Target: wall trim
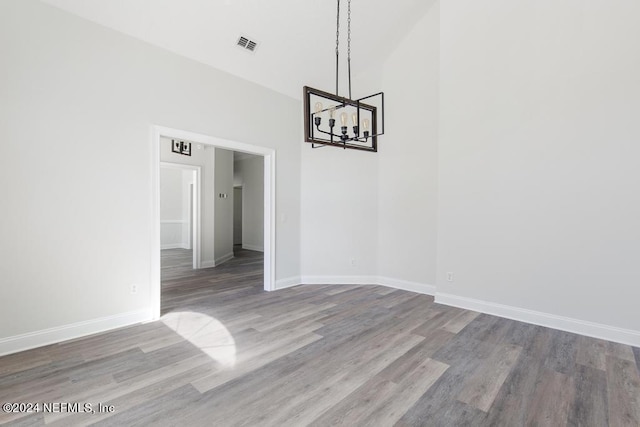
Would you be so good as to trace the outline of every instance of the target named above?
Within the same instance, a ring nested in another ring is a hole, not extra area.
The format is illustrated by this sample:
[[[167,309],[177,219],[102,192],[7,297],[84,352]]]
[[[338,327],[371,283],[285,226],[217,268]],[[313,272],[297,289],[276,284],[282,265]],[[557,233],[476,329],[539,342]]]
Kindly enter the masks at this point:
[[[208,261],[202,261],[201,264],[201,268],[212,268],[216,266],[216,265],[215,261],[211,260],[206,260]]]
[[[377,285],[377,276],[355,276],[301,276],[301,284],[318,285],[332,284],[339,285]]]
[[[230,259],[234,258],[234,253],[232,252],[230,252],[214,260],[214,266],[217,266],[225,262],[230,260]]]
[[[142,310],[134,311],[89,320],[23,334],[0,339],[0,356],[19,352],[82,337],[144,322],[152,320],[152,314],[151,309],[146,309]]]
[[[405,280],[386,277],[377,277],[377,284],[380,285],[403,290],[424,294],[434,296],[436,295],[436,286],[423,283],[407,281]]]
[[[264,252],[264,248],[261,246],[246,244],[243,243],[242,245],[242,249],[251,250],[253,251]]]
[[[172,243],[162,244],[161,246],[161,250],[170,249],[188,249],[186,250],[192,249],[180,241],[177,243]]]
[[[630,330],[593,322],[576,319],[527,309],[495,303],[444,293],[437,292],[435,298],[435,302],[441,304],[467,309],[514,320],[587,336],[625,344],[640,348],[640,331]]]
[[[300,276],[296,276],[294,277],[287,278],[283,279],[280,279],[276,280],[276,282],[275,289],[278,290],[292,287],[297,286],[301,284],[301,280]]]
[[[436,287],[431,285],[386,277],[376,276],[302,276],[299,283],[314,285],[320,284],[343,285],[379,285],[391,288],[429,295],[435,295],[436,291]]]

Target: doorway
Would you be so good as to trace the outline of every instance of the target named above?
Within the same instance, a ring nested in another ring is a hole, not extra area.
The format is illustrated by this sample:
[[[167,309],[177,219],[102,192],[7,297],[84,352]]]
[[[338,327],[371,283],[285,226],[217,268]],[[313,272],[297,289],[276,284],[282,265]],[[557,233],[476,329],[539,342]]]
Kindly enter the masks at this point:
[[[162,137],[184,141],[189,141],[194,144],[201,144],[206,147],[210,147],[261,156],[263,160],[263,166],[264,213],[263,217],[264,261],[263,276],[264,290],[271,291],[275,289],[275,150],[267,148],[171,128],[156,126],[152,126],[151,148],[152,152],[152,210],[151,222],[154,226],[152,227],[151,252],[151,262],[152,266],[150,302],[152,307],[152,319],[159,319],[161,311],[161,286],[160,273],[161,263],[160,256],[161,244],[160,221],[160,154]]]
[[[198,269],[201,265],[201,243],[200,232],[201,228],[200,209],[201,168],[197,166],[167,162],[160,162],[160,237],[163,265],[190,262],[192,269]]]

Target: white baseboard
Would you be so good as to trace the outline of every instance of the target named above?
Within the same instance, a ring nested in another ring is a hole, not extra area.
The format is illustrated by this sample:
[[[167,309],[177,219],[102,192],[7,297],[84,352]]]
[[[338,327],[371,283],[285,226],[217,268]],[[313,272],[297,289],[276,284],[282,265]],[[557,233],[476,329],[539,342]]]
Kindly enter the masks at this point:
[[[510,306],[474,299],[443,293],[436,293],[435,302],[442,304],[480,312],[514,320],[556,329],[592,337],[622,343],[640,348],[640,332],[572,318]]]
[[[303,276],[300,283],[307,284],[364,285],[377,285],[429,295],[435,295],[436,291],[436,286],[386,277],[374,276]]]
[[[0,356],[15,353],[26,350],[73,339],[118,328],[152,320],[152,314],[150,309],[141,310],[114,315],[47,329],[0,339]]]
[[[221,257],[217,258],[214,262],[214,266],[217,266],[225,262],[230,260],[230,259],[234,258],[234,256],[233,252],[229,252],[231,253],[226,254]]]
[[[301,280],[299,276],[295,276],[297,277],[292,277],[284,279],[280,279],[276,280],[275,286],[275,290],[278,290],[300,285],[301,284]]]
[[[377,277],[377,284],[397,289],[409,291],[433,296],[436,295],[436,288],[434,285],[430,285],[422,283],[414,282],[386,277]]]
[[[328,284],[343,285],[373,285],[377,284],[377,276],[301,276],[301,284],[320,285]]]
[[[242,249],[251,250],[253,251],[264,252],[264,248],[261,246],[246,244],[242,244]]]
[[[169,244],[162,244],[161,246],[161,250],[170,249],[191,249],[189,245],[188,244],[180,243],[171,243]]]
[[[215,261],[211,260],[203,261],[205,260],[201,261],[200,268],[211,268],[216,266],[216,265]]]

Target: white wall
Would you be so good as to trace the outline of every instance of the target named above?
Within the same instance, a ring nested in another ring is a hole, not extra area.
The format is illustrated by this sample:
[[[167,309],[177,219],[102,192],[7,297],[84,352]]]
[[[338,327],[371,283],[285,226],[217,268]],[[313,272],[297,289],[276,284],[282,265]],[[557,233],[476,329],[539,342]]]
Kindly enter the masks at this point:
[[[182,175],[182,171],[178,169],[174,169],[161,167],[160,172],[160,216],[161,220],[182,219],[182,204],[183,200]]]
[[[374,72],[355,89],[355,95],[383,88],[387,96],[387,135],[381,139],[379,154],[329,148],[314,149],[303,143],[301,123],[282,117],[300,117],[300,102],[101,27],[32,0],[0,1],[0,94],[0,137],[7,143],[0,159],[0,187],[4,207],[0,229],[0,353],[8,337],[99,319],[142,319],[150,310],[151,123],[276,149],[276,278],[279,283],[365,281],[382,278],[428,285],[436,278],[438,293],[486,301],[638,331],[640,212],[640,194],[637,190],[640,129],[635,123],[640,106],[640,51],[635,47],[640,31],[635,21],[640,5],[632,1],[464,0],[443,3],[429,10],[384,63],[382,73]],[[215,186],[214,175],[203,175],[203,186]],[[214,259],[214,243],[202,247]],[[455,282],[445,282],[447,271],[455,272]],[[130,284],[138,283],[139,293],[131,295]],[[439,131],[437,151],[433,141]]]
[[[264,158],[259,156],[252,156],[250,157],[244,157],[234,162],[234,185],[242,186],[242,247],[246,249],[260,251],[264,251]]]
[[[215,148],[215,190],[214,194],[215,206],[215,265],[219,265],[233,257],[233,178],[234,172],[233,151]],[[226,195],[226,197],[220,197],[220,193]]]
[[[377,254],[378,160],[376,154],[354,150],[345,150],[332,147],[314,149],[306,142],[302,149],[302,201],[301,210],[304,221],[302,225],[302,258],[301,263],[303,274],[302,280],[307,283],[322,282],[333,282],[366,281],[377,273]]]
[[[439,8],[436,2],[399,44],[383,64],[382,88],[385,92],[386,116],[386,135],[380,138],[379,148],[378,205],[378,275],[383,278],[405,281],[433,292],[436,283],[437,207],[438,74],[439,68]]]
[[[182,194],[183,198],[182,203],[182,217],[184,220],[182,230],[182,237],[183,247],[187,249],[193,249],[193,236],[192,227],[195,227],[193,215],[194,199],[198,197],[194,193],[194,189],[197,189],[197,182],[196,184],[197,174],[195,170],[182,170]]]
[[[151,309],[150,296],[152,187],[150,125],[155,124],[277,149],[276,198],[277,211],[288,219],[278,224],[276,235],[276,279],[299,275],[300,232],[299,225],[301,123],[294,120],[283,126],[282,117],[300,117],[300,102],[31,0],[0,1],[0,50],[3,56],[0,71],[0,140],[8,141],[0,158],[0,191],[4,208],[0,227],[0,341],[8,337],[100,319],[92,330],[147,317]],[[138,284],[138,294],[130,294],[130,284]],[[248,126],[245,118],[251,117],[254,125]]]
[[[640,167],[640,128],[637,117],[640,110],[640,25],[640,2],[623,0],[600,1],[556,0],[461,0],[441,3],[441,37],[440,100],[438,291],[452,294],[631,330],[640,331],[640,222]],[[455,282],[445,282],[445,272],[455,272]]]
[[[189,194],[190,186],[189,171],[185,171],[171,168],[161,167],[160,172],[160,227],[161,249],[177,248],[190,249],[190,241],[189,236],[190,224],[189,205],[190,201]]]
[[[331,148],[312,149],[310,144],[305,144],[302,153],[302,210],[304,221],[302,227],[302,281],[309,283],[378,283],[431,293],[435,292],[437,230],[436,225],[437,177],[438,39],[439,10],[432,0],[422,6],[426,13],[393,50],[385,61],[353,78],[354,97],[368,95],[381,91],[385,92],[386,134],[378,139],[378,154]]]

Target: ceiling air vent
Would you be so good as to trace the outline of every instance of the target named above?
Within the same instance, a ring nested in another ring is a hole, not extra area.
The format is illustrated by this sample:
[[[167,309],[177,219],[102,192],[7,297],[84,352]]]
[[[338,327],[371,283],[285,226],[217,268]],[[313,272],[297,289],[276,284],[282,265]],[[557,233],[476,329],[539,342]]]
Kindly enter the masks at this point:
[[[242,36],[240,36],[237,43],[238,46],[252,52],[255,51],[255,50],[257,46],[257,42],[246,37]]]

